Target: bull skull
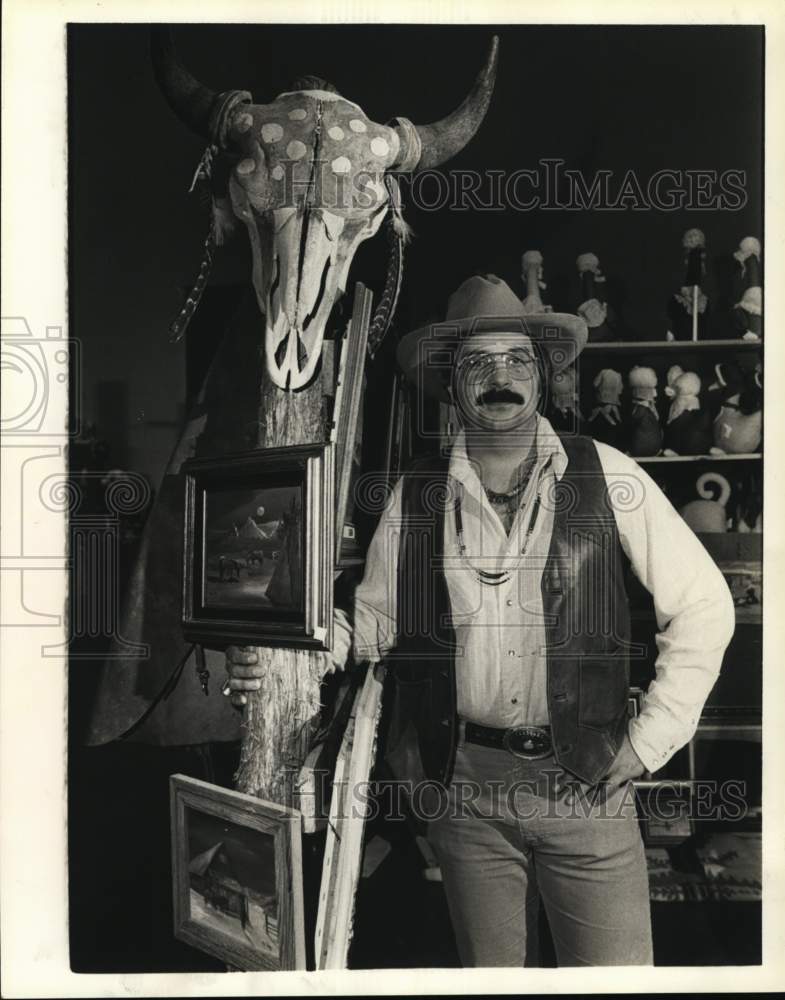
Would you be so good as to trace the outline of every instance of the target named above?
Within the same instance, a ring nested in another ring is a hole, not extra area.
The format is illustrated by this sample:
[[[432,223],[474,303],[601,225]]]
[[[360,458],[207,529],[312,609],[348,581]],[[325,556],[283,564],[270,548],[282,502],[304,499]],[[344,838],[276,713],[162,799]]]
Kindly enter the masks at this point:
[[[462,105],[440,122],[418,127],[401,117],[384,126],[372,122],[357,104],[343,98],[326,82],[309,77],[268,104],[255,104],[247,91],[233,91],[217,94],[198,82],[176,59],[168,30],[152,28],[152,55],[157,80],[171,107],[183,121],[230,157],[229,195],[233,212],[248,228],[253,258],[253,282],[260,308],[266,317],[265,348],[266,367],[272,381],[281,389],[298,390],[310,381],[318,364],[327,321],[335,301],[345,290],[348,272],[358,245],[376,233],[390,207],[387,171],[407,172],[437,167],[458,153],[476,133],[489,105],[496,72],[498,39],[494,36],[486,63]]]

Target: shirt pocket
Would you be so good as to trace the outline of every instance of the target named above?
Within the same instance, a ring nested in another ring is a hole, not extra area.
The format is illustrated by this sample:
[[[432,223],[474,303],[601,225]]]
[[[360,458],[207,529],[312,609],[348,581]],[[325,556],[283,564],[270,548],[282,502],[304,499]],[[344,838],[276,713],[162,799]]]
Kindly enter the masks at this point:
[[[484,600],[483,588],[473,569],[465,564],[446,569],[445,576],[447,581],[452,621],[454,625],[471,625],[482,618],[484,610],[483,604]]]

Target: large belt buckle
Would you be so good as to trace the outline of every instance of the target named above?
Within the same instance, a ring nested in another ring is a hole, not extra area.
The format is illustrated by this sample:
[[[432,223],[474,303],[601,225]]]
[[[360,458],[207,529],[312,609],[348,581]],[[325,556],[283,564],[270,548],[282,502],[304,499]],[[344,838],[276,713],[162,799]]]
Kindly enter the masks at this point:
[[[514,756],[528,760],[538,760],[549,756],[552,751],[552,745],[550,736],[546,730],[540,727],[532,726],[518,726],[507,730],[503,737],[503,744],[505,749]]]

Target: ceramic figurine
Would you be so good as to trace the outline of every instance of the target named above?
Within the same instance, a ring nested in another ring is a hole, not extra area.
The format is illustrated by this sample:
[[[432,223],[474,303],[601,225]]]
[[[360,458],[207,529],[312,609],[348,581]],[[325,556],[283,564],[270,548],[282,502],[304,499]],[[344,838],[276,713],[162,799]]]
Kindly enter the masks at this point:
[[[529,250],[522,255],[522,278],[526,292],[523,302],[524,313],[528,315],[552,311],[552,307],[544,304],[540,293],[547,287],[543,279],[543,257],[539,250]]]
[[[745,384],[745,377],[742,368],[734,361],[723,361],[714,366],[715,379],[708,388],[706,395],[707,408],[713,422],[716,418],[723,404],[726,400],[743,391]]]
[[[732,527],[734,531],[742,533],[762,533],[762,516],[763,498],[762,477],[757,473],[751,473],[740,482],[735,492],[739,499],[735,507],[735,514]]]
[[[550,396],[548,401],[547,416],[554,429],[559,433],[582,434],[584,421],[579,405],[576,382],[576,374],[574,368],[568,368],[563,371],[555,373],[550,382]]]
[[[713,433],[714,445],[710,450],[712,454],[746,454],[759,452],[762,440],[762,372],[759,365],[755,370],[742,372],[743,383],[738,389],[724,399],[719,412],[713,422]]]
[[[623,389],[623,380],[620,373],[611,369],[602,369],[592,382],[595,389],[595,404],[588,422],[588,432],[594,439],[615,447],[621,447],[624,433],[621,417],[620,400]]]
[[[727,515],[726,506],[731,492],[730,485],[725,477],[716,472],[707,472],[700,476],[696,484],[696,489],[702,499],[691,501],[681,508],[679,512],[691,529],[696,532],[720,533],[727,531]],[[706,488],[710,484],[719,487],[720,492],[716,499],[713,499],[713,491]]]
[[[593,253],[585,253],[578,256],[576,262],[581,284],[581,303],[577,308],[577,313],[584,318],[589,329],[589,342],[612,341],[616,336],[609,323],[609,307],[598,286],[604,286],[605,278],[601,271],[598,257]]]
[[[655,371],[648,367],[634,366],[628,374],[628,382],[632,398],[632,407],[628,429],[628,451],[634,457],[656,456],[660,452],[663,442],[663,434],[655,401],[657,394],[657,376]]]
[[[671,298],[668,304],[668,314],[670,325],[667,336],[667,340],[696,340],[705,335],[706,316],[708,305],[707,297],[700,287],[705,273],[705,236],[700,229],[690,229],[684,234],[682,245],[685,251],[685,266],[686,270],[684,284]]]
[[[755,237],[744,237],[734,255],[741,268],[741,298],[734,308],[734,319],[739,336],[746,340],[761,340],[763,332],[761,266],[760,262],[761,244]]]
[[[668,414],[664,437],[666,455],[699,455],[708,454],[712,444],[712,432],[710,415],[707,409],[701,407],[699,396],[701,388],[701,380],[695,372],[685,372],[677,365],[673,365],[668,372],[665,394],[673,399]]]

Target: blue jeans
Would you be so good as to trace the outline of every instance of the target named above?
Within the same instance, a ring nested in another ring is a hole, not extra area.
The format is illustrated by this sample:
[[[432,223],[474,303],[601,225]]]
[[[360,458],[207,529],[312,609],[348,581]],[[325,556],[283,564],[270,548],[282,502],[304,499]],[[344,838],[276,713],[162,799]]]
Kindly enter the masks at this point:
[[[636,817],[632,786],[628,783],[611,790],[578,783],[550,757],[537,761],[521,760],[502,750],[459,741],[448,809],[429,823],[428,838],[439,862],[460,957],[463,966],[536,966],[538,962],[537,920],[539,892],[544,902],[559,966],[647,965],[653,963],[648,879],[645,855]]]

